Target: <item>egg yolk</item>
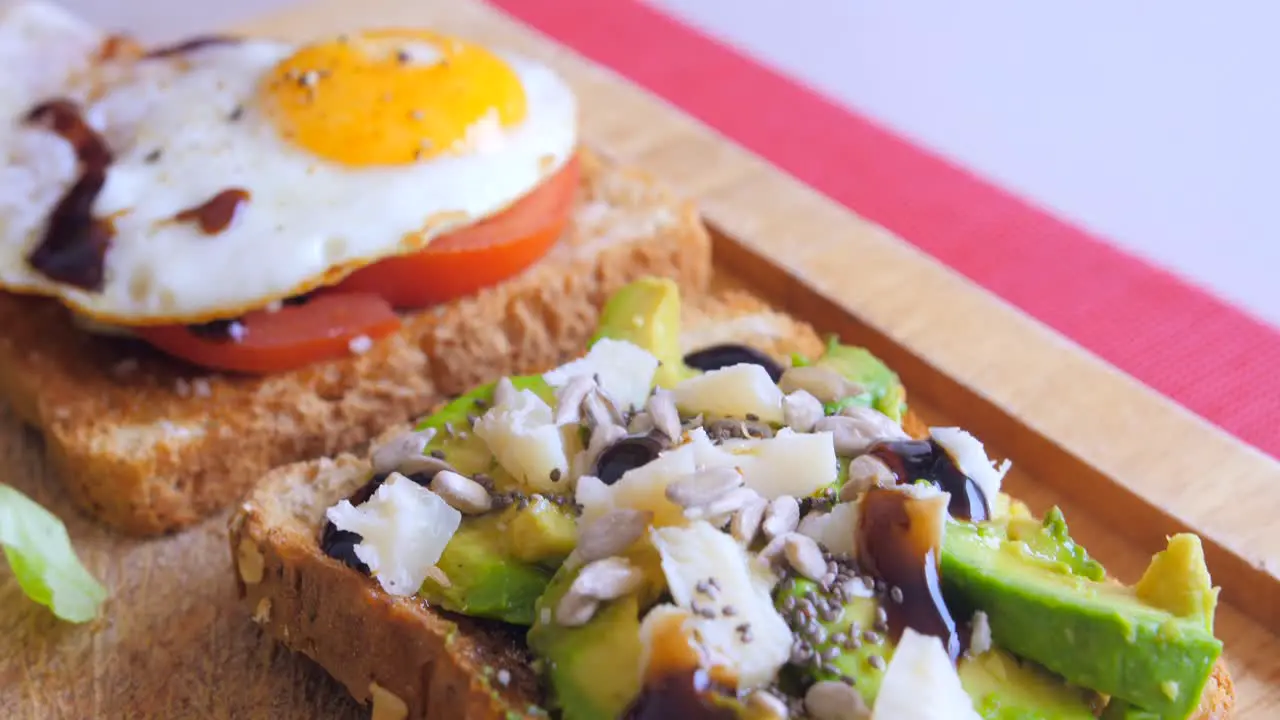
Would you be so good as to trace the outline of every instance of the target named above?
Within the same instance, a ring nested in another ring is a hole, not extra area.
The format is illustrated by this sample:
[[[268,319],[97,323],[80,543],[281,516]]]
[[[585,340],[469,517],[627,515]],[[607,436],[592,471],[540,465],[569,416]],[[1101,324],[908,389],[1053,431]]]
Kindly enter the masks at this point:
[[[406,164],[445,154],[463,154],[474,151],[526,117],[526,97],[518,75],[505,61],[483,48],[454,38],[423,31],[388,30],[368,32],[304,47],[274,67],[259,85],[260,101],[282,136],[319,156],[348,165],[361,166]]]

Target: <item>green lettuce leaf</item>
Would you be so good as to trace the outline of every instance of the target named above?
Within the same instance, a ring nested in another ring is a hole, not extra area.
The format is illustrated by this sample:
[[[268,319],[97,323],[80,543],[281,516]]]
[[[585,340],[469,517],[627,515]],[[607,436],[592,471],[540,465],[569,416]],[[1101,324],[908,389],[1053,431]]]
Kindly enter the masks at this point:
[[[76,555],[65,527],[60,519],[12,487],[0,484],[0,545],[22,589],[30,599],[49,608],[57,617],[70,622],[86,622],[96,617],[100,606],[107,594],[105,589],[82,565]]]

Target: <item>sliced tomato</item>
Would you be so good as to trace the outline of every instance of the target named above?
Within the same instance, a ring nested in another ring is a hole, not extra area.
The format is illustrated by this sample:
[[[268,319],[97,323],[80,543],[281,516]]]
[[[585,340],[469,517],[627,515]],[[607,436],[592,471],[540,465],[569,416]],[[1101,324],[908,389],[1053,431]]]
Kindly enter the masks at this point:
[[[418,253],[390,258],[356,271],[335,287],[336,292],[359,292],[376,293],[398,308],[419,308],[455,299],[510,278],[542,258],[559,239],[568,220],[578,183],[579,169],[576,157],[536,189],[500,214],[432,241],[428,248]]]
[[[277,311],[262,310],[249,313],[237,321],[244,331],[236,333],[237,337],[212,337],[182,325],[137,328],[137,332],[145,341],[168,354],[206,368],[252,374],[264,374],[288,371],[317,362],[349,356],[353,351],[353,343],[362,343],[364,338],[375,340],[396,331],[401,322],[388,302],[378,295],[365,293],[336,293],[312,297],[303,304],[285,306]]]

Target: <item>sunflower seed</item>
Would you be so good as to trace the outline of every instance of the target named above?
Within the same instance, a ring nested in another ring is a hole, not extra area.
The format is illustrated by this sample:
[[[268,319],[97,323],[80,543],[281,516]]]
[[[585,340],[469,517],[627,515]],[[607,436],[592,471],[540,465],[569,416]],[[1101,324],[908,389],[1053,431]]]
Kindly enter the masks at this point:
[[[648,434],[655,429],[653,417],[649,412],[642,411],[633,414],[628,424],[627,430],[629,434],[638,435]]]
[[[442,588],[450,588],[452,585],[451,581],[443,570],[437,566],[431,566],[427,571],[427,577],[435,582]]]
[[[591,376],[581,375],[574,377],[556,392],[556,408],[553,422],[557,425],[561,425],[579,422],[581,418],[581,410],[587,395],[595,388],[595,384]]]
[[[585,396],[582,407],[589,427],[594,428],[609,426],[622,426],[621,418],[597,387]]]
[[[762,522],[761,528],[767,538],[771,539],[796,530],[800,519],[800,511],[798,502],[794,497],[787,495],[781,495],[770,502]]]
[[[437,433],[433,427],[425,430],[402,434],[377,447],[371,454],[371,462],[375,474],[385,474],[393,472],[400,472],[407,475],[416,472],[402,469],[402,464],[424,457],[424,450]]]
[[[731,490],[705,505],[687,508],[684,513],[687,519],[706,519],[714,526],[721,528],[731,520],[731,515],[760,497],[756,491],[743,487]]]
[[[646,405],[646,409],[652,418],[654,427],[674,442],[678,441],[682,434],[682,428],[674,398],[670,391],[660,388],[651,395]]]
[[[810,432],[813,428],[814,424],[824,416],[823,404],[809,392],[801,389],[796,390],[785,396],[783,402],[784,424],[798,432]]]
[[[576,594],[602,601],[617,599],[637,589],[643,581],[643,571],[623,557],[610,557],[590,562],[585,565],[573,582],[567,595]]]
[[[825,417],[818,421],[813,428],[815,432],[832,432],[837,455],[848,457],[855,457],[864,453],[875,443],[884,440],[893,440],[908,439],[907,435],[896,422],[879,412],[869,408],[851,408],[858,411],[854,416],[847,414]]]
[[[860,693],[854,688],[844,682],[827,680],[815,683],[806,691],[804,699],[804,708],[814,720],[864,720],[870,717],[870,713]]]
[[[884,487],[889,487],[895,484],[896,479],[894,474],[883,461],[872,455],[863,454],[853,459],[848,468],[846,483],[841,487],[839,499],[843,502],[847,502],[855,500],[863,493],[875,486]]]
[[[862,386],[852,382],[833,370],[817,366],[789,367],[781,377],[778,384],[781,390],[787,394],[801,390],[805,391],[823,403],[834,403],[843,399],[863,394],[865,390]]]
[[[674,481],[666,487],[665,496],[671,501],[685,508],[705,506],[743,485],[743,477],[737,470],[727,467],[715,467],[696,472]]]
[[[734,538],[745,545],[750,545],[758,534],[768,503],[763,497],[757,497],[737,511],[731,521],[730,532]]]
[[[487,490],[480,484],[452,470],[445,470],[437,473],[431,483],[431,490],[441,497],[447,504],[465,514],[472,515],[485,513],[492,508],[493,501]]]
[[[784,557],[786,544],[788,535],[783,535],[773,539],[766,544],[757,555],[757,559],[768,567],[773,568]]]
[[[780,537],[784,538],[783,552],[788,562],[797,573],[815,582],[820,580],[826,573],[826,564],[821,550],[815,541],[807,536],[796,533],[790,533]]]
[[[789,716],[789,710],[787,704],[775,695],[765,690],[755,690],[747,699],[748,706],[767,718],[773,718],[777,720],[786,720]]]
[[[643,536],[653,517],[652,512],[630,509],[617,509],[609,512],[584,526],[578,539],[577,552],[585,562],[590,562],[619,554]]]
[[[599,606],[599,601],[570,591],[564,595],[556,606],[555,619],[558,624],[568,627],[574,627],[586,624],[594,615]]]

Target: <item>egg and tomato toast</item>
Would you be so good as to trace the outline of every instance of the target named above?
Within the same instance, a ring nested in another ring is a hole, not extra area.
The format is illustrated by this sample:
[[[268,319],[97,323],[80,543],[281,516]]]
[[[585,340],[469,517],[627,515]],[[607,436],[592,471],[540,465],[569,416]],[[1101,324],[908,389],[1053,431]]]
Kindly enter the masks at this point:
[[[580,143],[576,97],[558,74],[529,59],[425,30],[402,28],[358,30],[304,44],[213,36],[150,50],[90,27],[49,4],[26,2],[0,6],[0,55],[10,69],[0,79],[0,392],[22,418],[45,435],[50,462],[81,506],[118,529],[143,534],[179,529],[233,501],[255,477],[280,464],[355,448],[386,425],[406,421],[484,377],[550,366],[580,348],[606,295],[643,272],[669,274],[690,290],[703,289],[709,277],[710,243],[693,209],[644,177],[603,160]]]
[[[246,608],[269,635],[318,662],[378,719],[540,717],[564,720],[800,720],[1213,720],[1232,716],[1235,693],[1213,628],[1217,595],[1197,536],[1176,534],[1134,585],[1122,585],[1075,539],[1057,507],[1038,518],[1002,489],[1009,462],[993,462],[980,441],[958,427],[926,427],[907,411],[906,393],[897,375],[865,349],[819,339],[811,329],[746,296],[695,300],[682,309],[674,282],[642,278],[610,299],[586,355],[543,374],[507,377],[478,386],[413,427],[390,428],[367,456],[344,455],[276,469],[231,519],[231,547]]]

